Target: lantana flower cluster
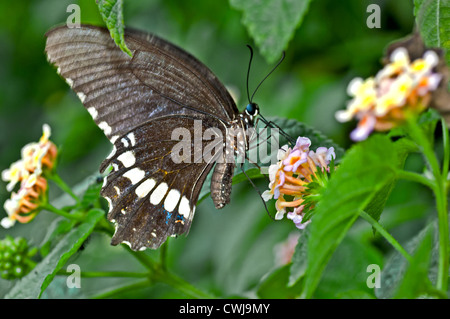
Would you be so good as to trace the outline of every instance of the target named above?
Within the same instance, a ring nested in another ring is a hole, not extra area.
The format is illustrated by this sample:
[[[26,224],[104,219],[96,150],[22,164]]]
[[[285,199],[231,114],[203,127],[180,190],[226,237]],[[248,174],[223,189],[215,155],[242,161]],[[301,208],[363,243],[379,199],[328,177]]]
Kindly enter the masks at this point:
[[[351,132],[351,139],[355,141],[365,140],[373,130],[380,131],[385,131],[402,124],[407,117],[419,114],[426,108],[430,101],[432,91],[436,90],[443,76],[433,71],[439,61],[438,55],[432,50],[425,51],[423,57],[411,62],[406,48],[399,47],[390,54],[390,63],[386,64],[383,69],[379,71],[375,77],[370,77],[365,80],[358,78],[353,79],[348,85],[347,92],[353,98],[348,102],[347,109],[336,112],[336,119],[341,122],[347,122],[354,118],[359,121],[356,129]]]
[[[334,148],[318,147],[316,151],[310,150],[311,142],[309,138],[303,137],[298,137],[295,145],[292,149],[286,145],[281,148],[278,152],[277,157],[278,162],[269,166],[269,189],[262,194],[263,199],[267,201],[273,198],[277,200],[275,205],[277,210],[275,217],[276,220],[281,220],[287,212],[287,218],[292,220],[298,229],[304,229],[310,221],[303,221],[306,212],[314,208],[315,201],[310,199],[314,194],[312,185],[323,185],[327,173],[330,173],[330,162],[336,158]]]
[[[5,228],[11,228],[17,220],[21,223],[26,223],[32,220],[37,214],[40,200],[47,190],[47,181],[43,174],[44,171],[52,169],[56,160],[57,150],[55,144],[50,141],[51,130],[49,125],[43,124],[43,134],[39,141],[27,144],[21,149],[21,159],[11,164],[10,167],[2,172],[2,177],[3,181],[8,182],[6,188],[8,192],[12,192],[11,197],[5,201],[4,208],[8,216],[1,220],[1,225]],[[17,184],[21,185],[16,193],[13,191]]]

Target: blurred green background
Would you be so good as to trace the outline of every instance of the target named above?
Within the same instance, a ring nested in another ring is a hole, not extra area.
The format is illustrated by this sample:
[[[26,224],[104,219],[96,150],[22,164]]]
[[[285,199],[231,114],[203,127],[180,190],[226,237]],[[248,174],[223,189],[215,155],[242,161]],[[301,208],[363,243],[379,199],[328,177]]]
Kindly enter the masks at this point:
[[[347,1],[315,0],[287,48],[285,61],[264,84],[254,99],[265,116],[278,116],[296,119],[316,128],[346,148],[350,145],[348,134],[354,124],[341,125],[334,118],[335,110],[345,108],[347,83],[355,76],[367,77],[377,72],[385,45],[410,33],[414,24],[412,0],[351,0]],[[32,141],[37,141],[42,133],[42,123],[48,123],[52,128],[52,139],[60,149],[59,174],[71,185],[75,185],[97,172],[102,159],[108,154],[111,146],[65,82],[48,63],[44,54],[45,32],[52,27],[65,22],[69,14],[65,10],[70,3],[80,4],[82,22],[103,25],[94,0],[0,1],[0,171],[19,159],[22,146]],[[210,199],[205,200],[198,208],[189,236],[171,240],[169,246],[169,266],[180,276],[198,286],[223,296],[251,294],[261,277],[276,266],[274,247],[296,229],[290,221],[272,222],[268,217],[257,194],[246,182],[233,188],[232,203],[221,211],[215,210]],[[226,85],[239,92],[241,110],[246,104],[245,84],[249,55],[246,44],[250,44],[258,51],[241,22],[242,13],[231,8],[227,0],[210,1],[143,0],[124,2],[125,25],[154,33],[182,47],[205,63]],[[372,262],[382,263],[391,248],[372,234],[370,227],[364,223],[357,223],[334,257],[317,293],[317,297],[327,297],[361,288],[354,284],[342,285],[342,280],[354,281],[355,273],[360,272],[360,285],[365,286],[365,267]],[[401,182],[394,191],[382,220],[400,241],[408,239],[423,223],[429,209],[430,196],[419,187]],[[78,263],[82,270],[96,271],[139,269],[139,265],[119,247],[111,247],[106,236],[94,235],[70,263]],[[65,277],[58,277],[50,286],[44,297],[88,297],[117,286],[131,279],[82,279],[82,289],[69,290],[65,285]],[[0,239],[7,234],[26,237],[34,245],[39,245],[54,216],[43,211],[31,224],[18,224],[10,230],[0,229]],[[163,284],[130,294],[125,297],[184,297]],[[252,67],[250,85],[251,91],[271,68],[257,52]],[[367,5],[375,3],[381,6],[381,29],[369,29],[366,25]],[[0,203],[4,202],[10,195],[5,189],[6,183],[0,183]],[[11,287],[11,283],[0,279],[0,297]],[[354,256],[355,251],[360,252],[349,267],[344,256]],[[421,167],[413,157],[407,164],[412,167]],[[55,199],[59,193],[52,186],[51,194]],[[259,186],[263,190],[267,185],[263,181]],[[0,219],[6,215],[1,209]],[[156,257],[158,252],[148,252]]]

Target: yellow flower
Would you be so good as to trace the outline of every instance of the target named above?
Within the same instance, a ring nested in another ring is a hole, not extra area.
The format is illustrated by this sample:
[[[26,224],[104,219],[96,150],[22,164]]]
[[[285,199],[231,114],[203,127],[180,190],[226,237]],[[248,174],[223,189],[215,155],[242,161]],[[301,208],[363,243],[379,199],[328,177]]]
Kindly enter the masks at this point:
[[[3,171],[2,173],[2,177],[3,181],[8,182],[9,182],[6,188],[8,192],[11,192],[17,183],[24,179],[28,177],[29,173],[29,171],[25,169],[24,161],[22,159],[11,164],[10,168]]]
[[[438,63],[439,59],[435,51],[426,51],[422,58],[410,61],[407,50],[401,47],[394,50],[390,57],[391,62],[378,72],[375,78],[369,78],[364,81],[358,77],[350,82],[347,90],[352,99],[347,105],[347,109],[336,112],[336,119],[340,122],[347,122],[355,117],[359,122],[357,127],[350,135],[353,140],[358,141],[366,139],[373,130],[381,131],[388,130],[402,123],[407,116],[414,116],[423,111],[430,101],[430,92],[436,90],[442,78],[442,74],[434,73],[433,69]]]
[[[400,74],[395,80],[391,81],[390,86],[385,94],[381,95],[378,99],[374,109],[376,116],[380,117],[385,115],[392,109],[396,107],[400,107],[405,104],[407,98],[410,94],[413,88],[413,78],[408,74]]]
[[[39,211],[38,209],[41,197],[47,191],[47,181],[42,175],[45,169],[53,169],[57,153],[56,147],[49,139],[51,132],[50,128],[47,124],[43,124],[43,134],[38,143],[30,143],[24,146],[21,151],[22,158],[11,164],[10,168],[2,171],[2,180],[9,182],[6,188],[10,192],[13,190],[16,184],[20,183],[20,188],[18,192],[12,192],[11,197],[4,204],[4,208],[9,217],[1,219],[1,225],[6,228],[12,227],[16,221],[23,223],[27,223],[33,219]]]
[[[47,181],[42,177],[32,173],[27,179],[22,182],[21,187],[17,193],[12,192],[11,198],[5,201],[4,208],[9,217],[2,218],[1,225],[5,228],[12,227],[15,223],[16,220],[22,223],[26,223],[32,220],[37,215],[40,197],[47,189]]]
[[[349,95],[354,97],[348,104],[346,110],[342,111],[338,111],[336,115],[339,119],[339,121],[347,121],[354,117],[357,113],[366,111],[372,107],[376,101],[376,93],[375,82],[374,78],[369,78],[364,81],[360,78],[355,78],[348,84],[347,92]]]

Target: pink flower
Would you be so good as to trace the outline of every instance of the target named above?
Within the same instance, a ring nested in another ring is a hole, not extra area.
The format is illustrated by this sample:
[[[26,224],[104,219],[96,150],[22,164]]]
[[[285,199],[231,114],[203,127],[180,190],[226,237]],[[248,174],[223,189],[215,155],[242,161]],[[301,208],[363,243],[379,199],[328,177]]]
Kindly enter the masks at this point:
[[[350,136],[353,141],[361,141],[366,139],[374,129],[376,123],[376,119],[375,116],[367,115],[360,120],[360,121],[355,129],[351,132]]]
[[[300,229],[304,229],[310,221],[303,223],[302,222],[304,216],[304,212],[303,211],[305,206],[304,205],[300,205],[293,210],[295,211],[290,212],[287,214],[287,218],[292,220],[297,228]]]
[[[305,151],[309,150],[309,148],[311,144],[310,138],[302,137],[301,136],[297,138],[296,145],[294,146],[294,150],[299,149]]]
[[[307,153],[304,151],[300,149],[295,149],[294,147],[294,149],[283,162],[284,167],[284,171],[289,172],[295,172],[299,166],[307,161]]]
[[[277,184],[275,185],[274,192],[274,198],[277,199],[280,195],[280,188],[284,185],[285,181],[285,173],[281,170],[280,169]]]
[[[331,160],[336,158],[334,147],[327,148],[325,147],[318,147],[315,152],[311,150],[308,154],[308,155],[314,162],[317,166],[325,167],[328,166]]]

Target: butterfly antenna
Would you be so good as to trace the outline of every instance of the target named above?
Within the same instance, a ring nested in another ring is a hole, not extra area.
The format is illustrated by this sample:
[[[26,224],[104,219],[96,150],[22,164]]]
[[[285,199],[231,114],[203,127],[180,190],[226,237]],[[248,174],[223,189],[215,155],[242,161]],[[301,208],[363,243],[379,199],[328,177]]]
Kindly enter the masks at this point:
[[[250,52],[250,56],[248,68],[247,75],[247,82],[246,80],[247,92],[248,102],[251,103],[249,91],[249,77],[251,65],[253,57],[253,50],[251,46],[247,44],[248,49],[249,47]]]
[[[295,145],[296,142],[295,139],[288,134],[279,126],[275,123],[271,121],[269,121],[262,116],[262,114],[259,114],[259,117],[263,123],[267,126],[271,128],[277,128],[282,136],[286,138],[288,142],[291,146]]]
[[[267,207],[266,203],[263,198],[261,192],[254,183],[251,179],[247,174],[243,168],[243,166],[241,163],[240,168],[241,170],[251,184],[254,189],[256,190],[260,197],[262,201],[266,211],[268,215],[271,219],[275,221],[274,217],[272,217]]]
[[[260,82],[254,91],[251,97],[250,101],[252,101],[253,98],[255,94],[263,82],[274,72],[277,67],[281,64],[285,57],[285,51],[283,51],[281,59],[279,61],[272,69]]]

